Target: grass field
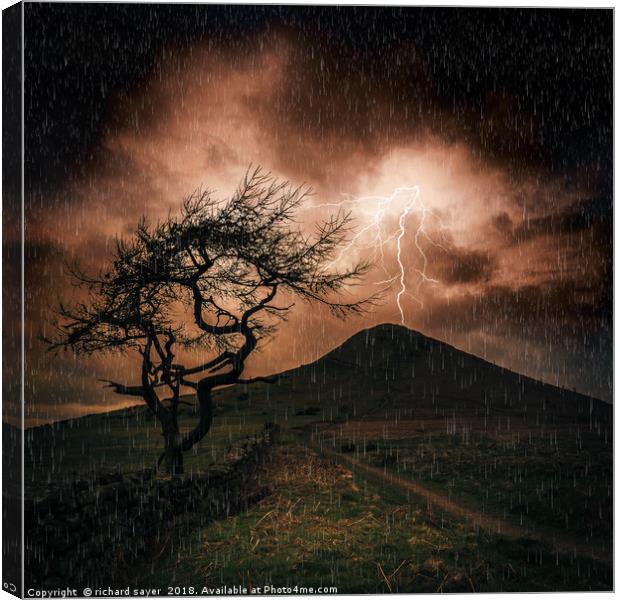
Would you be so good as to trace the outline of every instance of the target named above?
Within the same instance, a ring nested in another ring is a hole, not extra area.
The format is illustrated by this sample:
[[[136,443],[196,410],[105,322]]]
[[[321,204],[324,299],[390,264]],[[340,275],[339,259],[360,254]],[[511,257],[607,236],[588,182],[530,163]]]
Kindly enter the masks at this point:
[[[137,406],[132,408],[39,427],[27,431],[26,456],[26,483],[35,487],[39,484],[72,479],[75,474],[103,471],[117,471],[131,472],[154,467],[162,450],[163,442],[160,425],[144,406]],[[270,420],[262,408],[254,410],[248,407],[243,392],[226,393],[226,401],[217,402],[214,424],[207,437],[189,453],[185,454],[185,466],[187,473],[200,472],[218,460],[230,445],[263,429],[264,423]],[[179,408],[181,429],[188,432],[198,421],[194,408],[183,405]]]
[[[473,530],[468,523],[428,513],[425,507],[384,486],[356,477],[347,469],[327,462],[305,447],[290,443],[277,448],[270,469],[272,493],[247,512],[212,524],[197,531],[184,549],[165,547],[156,550],[162,557],[130,582],[138,586],[207,586],[230,585],[314,588],[335,586],[340,593],[514,591],[533,591],[609,589],[611,585],[611,569],[586,559],[557,556],[551,547],[526,539],[514,540]]]
[[[450,498],[483,511],[514,518],[518,523],[556,528],[586,539],[608,537],[613,517],[613,454],[610,440],[588,431],[532,428],[528,431],[502,435],[481,431],[449,434],[435,430],[415,432],[406,422],[395,440],[376,435],[381,425],[374,423],[361,423],[354,437],[339,431],[337,446],[369,464],[387,469],[445,493]],[[333,439],[329,428],[322,433],[325,439]]]

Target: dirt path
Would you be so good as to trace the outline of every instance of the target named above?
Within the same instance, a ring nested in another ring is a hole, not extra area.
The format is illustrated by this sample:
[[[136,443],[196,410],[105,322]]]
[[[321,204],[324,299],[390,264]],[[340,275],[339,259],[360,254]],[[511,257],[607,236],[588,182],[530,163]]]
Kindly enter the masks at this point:
[[[433,508],[470,522],[475,527],[484,529],[490,532],[514,538],[529,538],[552,545],[560,554],[578,556],[595,559],[613,568],[613,559],[612,548],[600,541],[587,542],[578,540],[556,530],[539,528],[535,530],[500,517],[481,513],[451,500],[444,495],[427,488],[414,481],[403,478],[389,471],[368,465],[350,455],[341,453],[319,444],[309,437],[304,437],[304,442],[325,457],[353,467],[354,472],[381,480],[403,491],[408,492],[425,501],[429,509]]]

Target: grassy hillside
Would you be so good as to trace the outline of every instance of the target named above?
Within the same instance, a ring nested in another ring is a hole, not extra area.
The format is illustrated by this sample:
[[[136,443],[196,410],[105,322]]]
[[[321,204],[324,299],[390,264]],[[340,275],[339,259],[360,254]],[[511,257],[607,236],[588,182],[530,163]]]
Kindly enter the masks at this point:
[[[294,443],[284,443],[274,452],[267,481],[273,492],[248,511],[197,529],[182,549],[163,543],[153,550],[160,558],[121,583],[144,587],[168,587],[214,589],[223,584],[288,588],[294,594],[320,588],[334,588],[340,593],[536,591],[611,589],[611,569],[590,559],[556,555],[551,545],[526,539],[512,539],[473,528],[464,521],[439,512],[429,512],[426,506],[389,487],[357,476],[348,469],[324,461],[314,452]]]
[[[578,422],[598,426],[611,423],[611,407],[605,403],[573,392],[541,383],[488,362],[443,343],[398,325],[382,325],[358,333],[336,349],[314,363],[288,372],[280,389],[272,394],[279,399],[300,395],[321,409],[321,415],[328,420],[340,417],[358,418],[371,412],[381,418],[426,418],[434,414],[492,419],[503,418],[507,424],[509,418],[530,423],[557,423]]]
[[[189,585],[199,577],[209,583],[238,583],[253,578],[266,582],[312,586],[333,584],[341,591],[509,591],[610,589],[613,508],[612,407],[600,401],[537,382],[399,326],[385,325],[361,332],[319,360],[282,374],[277,383],[230,387],[215,394],[214,428],[186,460],[187,472],[200,471],[219,460],[230,444],[262,429],[266,421],[279,424],[285,441],[276,453],[269,497],[247,513],[197,529],[184,550],[161,547],[135,580]],[[144,407],[139,407],[28,429],[26,444],[26,482],[29,487],[74,480],[76,473],[118,470],[129,472],[154,466],[163,443],[158,424]],[[574,541],[579,555],[557,552],[552,544],[475,530],[465,521],[428,511],[425,501],[367,477],[360,471],[331,467],[332,459],[303,450],[308,439],[317,447],[423,486],[465,507],[513,523],[525,536],[542,531]],[[190,396],[180,418],[187,430],[197,421]]]
[[[535,381],[492,364],[411,330],[395,325],[383,325],[357,333],[341,346],[314,363],[283,373],[277,383],[239,386],[215,394],[216,412],[213,429],[198,451],[202,457],[193,463],[198,468],[201,462],[216,459],[218,451],[226,442],[246,434],[269,420],[287,427],[317,421],[333,423],[379,420],[387,424],[413,420],[421,424],[443,422],[448,430],[465,427],[471,422],[488,430],[507,431],[550,425],[567,426],[574,424],[610,437],[611,407],[601,401]],[[30,429],[27,436],[27,464],[35,472],[61,473],[68,469],[76,471],[103,466],[135,468],[150,464],[157,455],[161,439],[157,424],[145,408],[141,406],[100,415],[94,415]],[[183,407],[182,421],[187,430],[196,420],[193,407]]]

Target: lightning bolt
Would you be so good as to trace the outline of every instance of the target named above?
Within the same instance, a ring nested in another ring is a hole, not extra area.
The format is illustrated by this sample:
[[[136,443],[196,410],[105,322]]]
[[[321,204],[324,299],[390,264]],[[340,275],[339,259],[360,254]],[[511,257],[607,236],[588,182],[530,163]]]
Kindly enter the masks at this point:
[[[434,246],[447,251],[443,245],[433,239],[425,228],[429,217],[434,217],[440,221],[440,231],[444,228],[437,214],[423,203],[420,189],[418,185],[410,187],[398,187],[388,196],[372,196],[358,197],[346,194],[342,201],[315,205],[309,208],[336,207],[341,208],[348,204],[354,205],[358,210],[370,211],[370,221],[360,229],[342,249],[334,263],[338,262],[355,248],[373,249],[373,259],[386,275],[386,279],[375,284],[379,285],[392,284],[398,280],[399,286],[395,298],[402,325],[405,321],[403,297],[408,296],[424,307],[419,295],[423,283],[439,283],[427,275],[428,259],[421,242],[422,238]],[[415,293],[409,291],[403,255],[403,241],[408,234],[407,227],[408,217],[416,208],[420,215],[420,220],[413,236],[414,245],[422,260],[422,268],[417,270],[419,277],[414,287]],[[386,263],[385,246],[394,240],[396,244],[396,256],[397,274],[391,273]],[[387,220],[395,211],[398,215],[398,225],[395,231],[386,234]],[[397,202],[404,199],[403,206],[396,206]],[[364,240],[373,233],[369,241]]]
[[[405,227],[407,217],[415,202],[420,196],[419,188],[414,188],[414,194],[405,206],[403,211],[399,217],[399,232],[397,238],[397,252],[396,257],[400,272],[400,289],[397,294],[396,299],[397,306],[399,310],[401,318],[401,324],[404,324],[404,313],[401,301],[402,297],[406,292],[405,269],[402,260],[402,250],[401,243],[406,232]],[[415,242],[416,246],[423,256],[423,274],[426,271],[427,261],[426,257],[418,242],[418,235],[423,219],[422,217],[417,233],[416,231]]]

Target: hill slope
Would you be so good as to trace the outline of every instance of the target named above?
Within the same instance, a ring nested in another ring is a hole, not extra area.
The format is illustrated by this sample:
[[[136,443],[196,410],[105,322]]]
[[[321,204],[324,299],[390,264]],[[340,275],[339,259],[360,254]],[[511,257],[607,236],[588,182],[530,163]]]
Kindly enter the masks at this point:
[[[284,427],[297,427],[321,421],[325,426],[363,420],[388,423],[413,421],[446,428],[446,422],[487,429],[487,425],[501,421],[501,428],[581,424],[591,430],[611,423],[612,407],[604,402],[538,382],[487,362],[444,343],[397,325],[381,325],[358,333],[317,361],[283,373],[276,384],[258,384],[232,387],[215,393],[215,417],[212,430],[201,444],[201,449],[188,458],[190,468],[200,468],[218,457],[232,441],[261,429],[266,421],[274,421]],[[72,419],[27,430],[25,461],[32,481],[53,480],[59,475],[96,469],[138,469],[152,465],[161,451],[162,438],[158,424],[143,405],[127,409]],[[181,421],[187,429],[196,423],[195,408],[183,406]]]
[[[387,419],[396,409],[399,414],[428,415],[428,411],[484,417],[496,414],[513,415],[539,422],[555,423],[573,421],[610,423],[612,406],[599,400],[539,382],[496,365],[399,325],[384,324],[358,333],[317,361],[284,373],[275,396],[289,395],[290,400],[301,397],[310,405],[324,408],[328,406],[342,416],[357,418],[377,413],[380,408],[388,409]]]

